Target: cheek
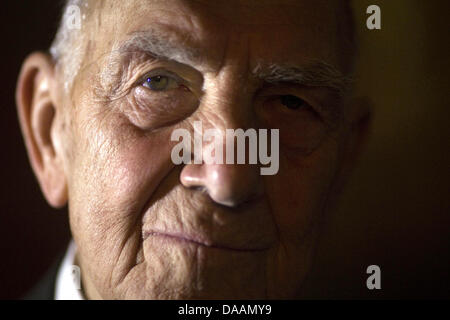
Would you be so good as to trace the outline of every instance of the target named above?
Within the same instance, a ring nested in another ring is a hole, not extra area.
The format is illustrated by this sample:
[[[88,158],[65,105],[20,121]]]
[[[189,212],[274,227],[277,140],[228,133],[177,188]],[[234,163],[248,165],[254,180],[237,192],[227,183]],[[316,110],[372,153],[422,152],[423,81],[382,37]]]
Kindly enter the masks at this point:
[[[267,177],[265,181],[267,194],[269,198],[274,220],[278,230],[280,242],[268,261],[268,272],[273,280],[269,283],[269,291],[276,297],[291,297],[298,289],[311,266],[313,249],[317,233],[317,229],[315,223],[323,212],[336,169],[336,159],[337,149],[334,144],[327,141],[322,144],[320,148],[307,156],[302,153],[294,156],[292,150],[280,149],[280,168],[278,174]]]
[[[287,150],[280,150],[280,169],[278,174],[273,176],[269,176],[266,184],[267,192],[271,199],[271,204],[273,208],[274,216],[282,237],[287,241],[295,242],[303,237],[310,229],[313,223],[321,214],[326,204],[336,170],[337,158],[337,146],[332,140],[326,143],[323,143],[321,147],[306,157],[302,155],[296,156],[292,156],[292,152]]]
[[[171,150],[167,143],[170,139],[170,131],[162,130],[151,134],[147,134],[133,126],[122,116],[115,114],[104,118],[98,122],[86,125],[81,129],[77,141],[84,141],[78,144],[72,172],[78,181],[84,184],[86,188],[82,188],[75,182],[78,191],[95,195],[103,195],[110,203],[125,202],[136,202],[140,196],[135,191],[143,188],[153,190],[152,186],[158,182],[158,177],[167,173],[171,166],[170,156]]]
[[[79,131],[78,146],[71,170],[72,177],[69,189],[69,209],[71,217],[71,226],[76,242],[85,250],[84,254],[92,261],[99,261],[98,266],[116,265],[121,258],[121,249],[131,236],[138,235],[135,240],[139,240],[140,232],[139,224],[143,209],[161,180],[167,175],[173,166],[170,157],[170,147],[167,143],[170,137],[168,132],[162,130],[151,135],[146,135],[132,126],[125,120],[116,115],[114,119],[105,117],[102,121],[83,126]],[[110,263],[99,263],[106,260]]]

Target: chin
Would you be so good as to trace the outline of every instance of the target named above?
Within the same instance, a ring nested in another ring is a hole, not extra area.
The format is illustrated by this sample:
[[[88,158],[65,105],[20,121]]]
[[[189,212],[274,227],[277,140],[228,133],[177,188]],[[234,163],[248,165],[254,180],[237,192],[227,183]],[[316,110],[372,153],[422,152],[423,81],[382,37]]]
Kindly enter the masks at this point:
[[[131,270],[121,287],[126,289],[126,299],[216,299],[265,299],[267,290],[266,283],[266,270],[267,252],[241,252],[201,246],[194,244],[188,244],[164,246],[149,242],[144,248],[145,259],[139,268]]]

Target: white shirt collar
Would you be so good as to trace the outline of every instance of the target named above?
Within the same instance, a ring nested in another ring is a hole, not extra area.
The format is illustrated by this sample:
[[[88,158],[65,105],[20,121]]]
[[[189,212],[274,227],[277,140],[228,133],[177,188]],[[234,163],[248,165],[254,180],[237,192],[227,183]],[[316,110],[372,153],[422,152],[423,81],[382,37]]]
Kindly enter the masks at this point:
[[[56,280],[55,291],[55,300],[85,300],[82,292],[81,285],[80,270],[79,266],[75,265],[75,260],[76,246],[73,240],[71,240],[63,260],[59,268]]]

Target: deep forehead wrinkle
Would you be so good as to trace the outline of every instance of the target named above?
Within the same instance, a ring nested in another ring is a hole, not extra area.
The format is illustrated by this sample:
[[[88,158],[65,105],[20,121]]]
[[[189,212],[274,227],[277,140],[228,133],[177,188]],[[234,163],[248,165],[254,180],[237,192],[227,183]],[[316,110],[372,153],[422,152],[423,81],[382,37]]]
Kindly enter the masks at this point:
[[[121,54],[125,54],[129,52],[139,52],[146,53],[158,59],[173,60],[188,65],[194,66],[202,62],[201,50],[195,47],[191,40],[188,36],[184,36],[176,32],[168,32],[165,30],[159,30],[154,28],[143,31],[136,31],[128,35],[127,39],[120,43],[117,48],[113,48],[113,50]]]

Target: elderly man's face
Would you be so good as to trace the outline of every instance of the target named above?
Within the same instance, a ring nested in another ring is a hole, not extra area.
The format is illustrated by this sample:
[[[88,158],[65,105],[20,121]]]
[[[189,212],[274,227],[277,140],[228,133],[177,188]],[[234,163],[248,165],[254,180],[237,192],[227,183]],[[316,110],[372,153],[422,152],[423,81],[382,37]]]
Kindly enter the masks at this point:
[[[351,61],[342,54],[338,2],[322,1],[176,1],[131,1],[89,3],[91,12],[83,27],[87,36],[86,53],[69,94],[65,94],[62,76],[56,72],[56,123],[50,135],[54,139],[55,153],[64,178],[52,179],[67,186],[71,229],[78,248],[77,258],[80,265],[85,292],[89,298],[274,298],[295,296],[310,265],[318,218],[326,209],[345,170],[352,112],[345,102],[339,73],[346,74]],[[257,165],[188,164],[175,166],[171,159],[173,129],[183,128],[193,132],[193,121],[202,121],[203,129],[274,128],[280,129],[279,172],[271,176],[262,176]]]

